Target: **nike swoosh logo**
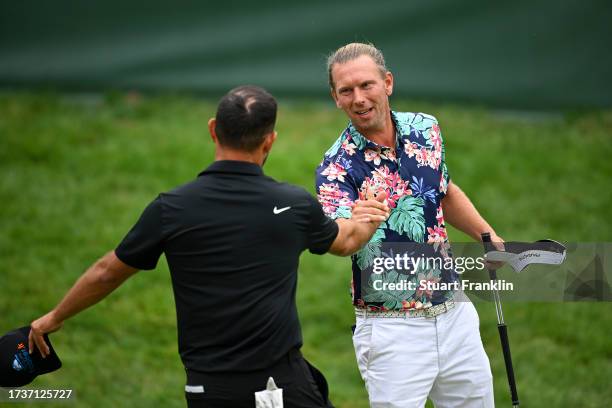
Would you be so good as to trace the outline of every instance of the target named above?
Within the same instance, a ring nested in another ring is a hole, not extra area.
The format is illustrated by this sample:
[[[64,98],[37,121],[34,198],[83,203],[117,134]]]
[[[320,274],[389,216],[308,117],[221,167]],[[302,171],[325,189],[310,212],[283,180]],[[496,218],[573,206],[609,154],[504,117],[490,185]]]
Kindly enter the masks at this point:
[[[275,205],[273,212],[276,216],[277,215],[291,208],[290,206],[278,209]]]

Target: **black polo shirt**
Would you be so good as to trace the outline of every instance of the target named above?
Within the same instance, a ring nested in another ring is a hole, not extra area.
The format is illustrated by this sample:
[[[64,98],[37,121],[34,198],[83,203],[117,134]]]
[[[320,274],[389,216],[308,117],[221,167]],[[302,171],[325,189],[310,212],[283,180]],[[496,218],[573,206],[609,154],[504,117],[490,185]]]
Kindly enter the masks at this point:
[[[117,257],[130,266],[147,270],[155,268],[161,253],[165,253],[171,274],[177,314],[179,351],[186,369],[205,372],[246,371],[265,368],[276,362],[291,349],[303,345],[295,301],[298,262],[301,252],[306,249],[319,255],[327,252],[338,232],[337,224],[325,216],[319,203],[302,188],[278,182],[264,175],[260,166],[251,163],[236,161],[216,161],[193,181],[157,197],[144,211],[139,220],[115,250]]]

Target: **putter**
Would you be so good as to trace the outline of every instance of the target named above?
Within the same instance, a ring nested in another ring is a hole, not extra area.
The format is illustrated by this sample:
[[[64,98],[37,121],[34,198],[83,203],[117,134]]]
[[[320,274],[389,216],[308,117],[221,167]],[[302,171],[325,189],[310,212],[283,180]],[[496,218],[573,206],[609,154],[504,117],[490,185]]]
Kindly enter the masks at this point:
[[[513,408],[519,407],[519,400],[514,373],[507,330],[507,327],[504,320],[500,295],[496,285],[494,285],[492,291],[496,310],[498,325],[498,330],[502,347],[506,371],[512,400]],[[486,253],[494,249],[491,239],[490,233],[482,233],[481,237],[484,247],[485,253]],[[496,270],[492,270],[487,268],[491,282],[491,283],[495,284],[497,279]]]
[[[516,272],[519,273],[531,264],[540,264],[559,265],[563,263],[566,257],[566,247],[562,244],[556,241],[548,239],[544,239],[532,243],[514,242],[504,242],[504,251],[499,251],[494,248],[486,253],[486,260],[505,262]]]

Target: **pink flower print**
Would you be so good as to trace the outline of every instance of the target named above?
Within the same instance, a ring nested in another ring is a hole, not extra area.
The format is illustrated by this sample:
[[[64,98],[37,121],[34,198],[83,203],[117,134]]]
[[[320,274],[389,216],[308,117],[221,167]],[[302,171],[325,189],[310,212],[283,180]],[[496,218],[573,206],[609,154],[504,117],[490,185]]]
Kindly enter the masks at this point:
[[[399,173],[390,171],[388,167],[384,165],[372,171],[372,178],[366,177],[360,189],[360,198],[371,197],[372,193],[377,193],[384,190],[387,194],[387,202],[390,208],[396,208],[396,202],[403,196],[412,194],[407,182],[402,179]]]
[[[446,229],[443,227],[437,226],[433,228],[427,226],[427,230],[429,234],[428,239],[428,243],[442,242],[446,241],[447,237]]]
[[[441,226],[437,226],[433,228],[427,226],[427,230],[429,234],[427,243],[432,244],[435,251],[439,250],[443,257],[446,258],[448,257],[448,249],[450,249],[450,245],[447,241],[447,233],[445,227]]]
[[[387,148],[383,148],[381,153],[381,157],[386,160],[392,161],[393,162],[397,162],[396,153],[394,149]]]
[[[422,166],[426,163],[427,159],[427,155],[428,151],[425,148],[421,147],[421,149],[415,151],[415,158],[418,164],[418,168]]]
[[[414,157],[417,162],[418,167],[424,166],[428,166],[434,169],[434,170],[438,168],[441,162],[441,144],[434,145],[433,151],[423,147],[419,147],[416,143],[412,143],[406,142],[404,148],[405,152],[409,158]]]
[[[327,176],[328,181],[338,180],[342,182],[345,181],[344,177],[347,173],[341,165],[337,163],[330,163],[326,169],[320,174]]]
[[[436,148],[441,147],[442,143],[441,137],[440,134],[440,127],[436,124],[434,124],[430,130],[429,133],[429,137],[430,139],[433,143]]]
[[[319,188],[318,200],[321,204],[326,215],[331,216],[335,213],[338,207],[344,206],[348,207],[352,206],[353,202],[349,197],[349,193],[345,191],[342,191],[337,183],[323,183]]]
[[[395,204],[402,197],[406,195],[410,195],[413,193],[408,186],[408,183],[402,179],[399,173],[392,173],[392,175],[387,179],[388,193],[389,200],[393,203],[393,208],[395,208]]]
[[[419,300],[416,301],[412,300],[408,303],[410,305],[409,309],[422,309],[427,308],[432,306],[431,302],[429,302],[423,303]],[[402,305],[405,305],[404,301],[403,300]]]
[[[446,194],[447,192],[448,184],[446,179],[444,176],[444,172],[441,172],[440,183],[440,187],[439,189],[441,193]]]
[[[413,158],[418,150],[417,145],[408,141],[406,141],[404,147],[405,152],[409,158]]]
[[[433,155],[437,161],[438,167],[440,163],[442,158],[442,150],[440,149],[436,149],[433,151]]]
[[[350,143],[350,139],[345,139],[342,143],[341,148],[350,156],[351,156],[355,153],[356,145],[352,143]]]
[[[431,299],[433,292],[430,285],[428,289],[428,285],[434,284],[440,281],[440,277],[434,277],[431,271],[426,274],[419,273],[417,278],[418,282],[418,286],[415,295],[416,299],[421,299],[424,295],[426,299]]]
[[[388,166],[384,165],[384,166],[377,168],[376,169],[372,171],[373,178],[378,180],[382,183],[387,183],[387,181],[392,175],[392,174]]]
[[[374,162],[375,165],[380,165],[381,161],[381,157],[380,152],[379,150],[371,149],[366,149],[364,153],[365,158],[366,162]]]
[[[383,180],[375,178],[366,177],[359,190],[359,199],[362,200],[374,199],[374,198],[379,192],[386,191],[386,186]]]
[[[402,309],[406,310],[411,309],[415,309],[416,304],[415,300],[409,300],[411,301],[406,300],[402,300]]]
[[[434,170],[438,168],[441,161],[441,156],[435,151],[428,151],[427,156],[427,165],[433,169],[435,169]]]
[[[444,223],[443,210],[441,205],[437,208],[436,217],[436,218],[438,226],[442,226]]]

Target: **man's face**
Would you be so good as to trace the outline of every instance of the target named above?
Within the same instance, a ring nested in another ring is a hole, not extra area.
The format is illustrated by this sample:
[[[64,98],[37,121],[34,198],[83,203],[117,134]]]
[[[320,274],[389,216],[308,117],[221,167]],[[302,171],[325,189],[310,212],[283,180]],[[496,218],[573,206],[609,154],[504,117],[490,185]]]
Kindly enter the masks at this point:
[[[336,103],[337,107],[344,111],[358,130],[366,136],[375,132],[383,131],[389,115],[389,102],[388,97],[392,94],[393,84],[393,78],[390,71],[383,75],[372,58],[365,54],[355,59],[342,64],[334,64],[332,68],[332,76],[334,83],[334,89],[332,89],[332,96]]]

